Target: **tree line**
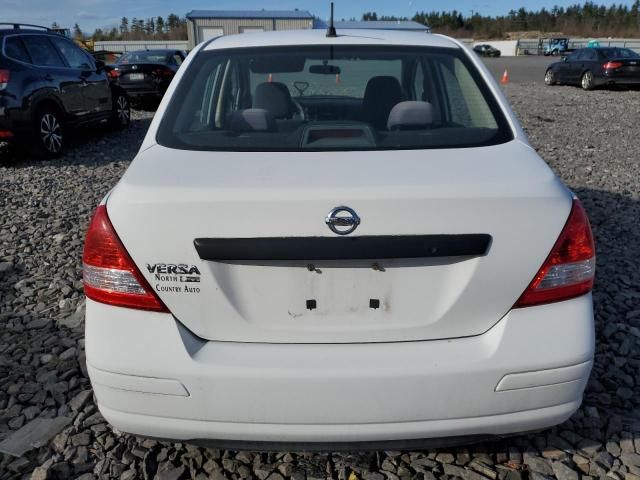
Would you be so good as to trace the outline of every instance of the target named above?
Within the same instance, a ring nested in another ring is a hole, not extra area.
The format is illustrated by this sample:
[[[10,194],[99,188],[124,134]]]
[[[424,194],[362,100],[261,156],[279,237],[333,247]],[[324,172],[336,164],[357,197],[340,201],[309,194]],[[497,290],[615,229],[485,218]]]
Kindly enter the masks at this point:
[[[524,8],[512,10],[505,16],[487,16],[471,11],[469,16],[458,10],[448,11],[417,12],[412,18],[404,17],[378,16],[376,12],[366,12],[362,17],[363,21],[378,20],[394,21],[403,20],[412,20],[430,26],[434,32],[466,37],[489,38],[504,38],[510,32],[538,31],[543,34],[547,32],[562,32],[568,35],[590,37],[640,37],[640,0],[635,0],[631,6],[621,4],[606,6],[589,1],[567,7],[554,6],[550,9],[528,10]]]
[[[490,38],[505,38],[509,32],[539,31],[542,35],[548,32],[561,32],[567,35],[590,37],[640,37],[640,0],[634,0],[632,5],[614,4],[609,6],[599,5],[591,1],[566,7],[555,6],[550,9],[529,10],[523,7],[517,10],[512,10],[505,16],[488,16],[471,10],[466,14],[459,10],[445,11],[417,12],[412,18],[380,15],[375,12],[367,12],[362,15],[362,21],[394,21],[411,20],[430,26],[434,32],[463,37]],[[160,16],[143,19],[122,17],[119,27],[104,29],[98,28],[91,34],[82,31],[77,23],[73,29],[73,36],[78,39],[91,38],[96,41],[103,40],[187,40],[186,19],[176,14],[170,14],[165,18]]]
[[[108,29],[96,28],[92,34],[88,34],[82,30],[78,24],[75,24],[72,33],[73,37],[79,39],[91,38],[95,41],[124,40],[187,40],[186,19],[175,14],[170,14],[165,18],[161,16],[145,18],[147,19],[122,17],[119,26]],[[58,25],[54,23],[54,28]]]

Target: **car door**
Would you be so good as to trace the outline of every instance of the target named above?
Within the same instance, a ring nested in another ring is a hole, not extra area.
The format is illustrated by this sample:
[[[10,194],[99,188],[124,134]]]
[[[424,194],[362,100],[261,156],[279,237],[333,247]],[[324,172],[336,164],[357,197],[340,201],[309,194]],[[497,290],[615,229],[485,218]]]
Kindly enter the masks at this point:
[[[98,115],[102,113],[111,111],[111,93],[108,80],[104,71],[98,72],[92,58],[84,51],[71,41],[63,37],[51,37],[52,42],[66,62],[69,68],[74,71],[81,83],[81,87],[83,106],[82,110],[85,115]]]
[[[594,48],[587,48],[586,50],[585,48],[581,57],[581,69],[578,75],[582,75],[583,71],[589,70],[595,75],[599,74],[600,68],[598,57],[598,51]]]
[[[26,34],[21,37],[33,63],[38,68],[39,80],[39,95],[45,95],[54,94],[61,102],[66,114],[77,119],[82,113],[84,101],[82,91],[81,81],[74,71],[68,68],[59,52],[50,41],[48,35],[32,34]]]
[[[579,82],[581,78],[583,72],[588,68],[592,53],[595,53],[595,51],[589,48],[584,48],[579,51],[575,61],[571,63],[571,82]]]
[[[578,57],[580,50],[577,50],[566,57],[558,66],[559,80],[565,82],[570,82],[575,81],[572,70],[575,62],[577,62]]]

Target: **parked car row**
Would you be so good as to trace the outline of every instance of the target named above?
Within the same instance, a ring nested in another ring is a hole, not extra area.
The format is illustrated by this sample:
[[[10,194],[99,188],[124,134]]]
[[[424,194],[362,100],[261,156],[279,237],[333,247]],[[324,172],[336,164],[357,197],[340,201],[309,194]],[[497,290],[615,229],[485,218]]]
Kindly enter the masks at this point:
[[[614,47],[602,47],[598,48],[584,48],[576,50],[561,60],[550,65],[546,70],[544,80],[546,85],[567,84],[579,85],[585,90],[591,90],[599,86],[614,85],[620,85],[627,86],[640,85],[640,55],[630,49]]]
[[[11,23],[0,23],[0,142],[14,143],[25,147],[36,157],[52,158],[61,155],[67,141],[67,133],[77,127],[89,125],[109,125],[116,128],[125,128],[130,124],[132,99],[151,97],[161,98],[186,55],[182,51],[158,50],[127,53],[118,59],[115,66],[107,66],[104,61],[91,55],[65,36],[44,27]]]

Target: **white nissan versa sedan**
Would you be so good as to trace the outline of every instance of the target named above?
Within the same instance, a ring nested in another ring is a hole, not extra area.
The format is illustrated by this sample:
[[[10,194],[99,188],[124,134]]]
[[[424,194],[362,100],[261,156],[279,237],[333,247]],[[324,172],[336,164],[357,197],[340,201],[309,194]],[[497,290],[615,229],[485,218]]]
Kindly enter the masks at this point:
[[[342,31],[333,39],[318,29],[221,37],[202,44],[191,53],[167,92],[139,152],[122,179],[96,210],[87,234],[83,259],[87,301],[86,346],[88,369],[102,415],[119,430],[145,436],[257,448],[346,448],[350,446],[413,445],[424,439],[481,438],[546,428],[564,421],[578,408],[592,365],[594,334],[591,292],[595,265],[594,243],[585,209],[530,146],[500,90],[477,56],[451,38],[418,32]]]

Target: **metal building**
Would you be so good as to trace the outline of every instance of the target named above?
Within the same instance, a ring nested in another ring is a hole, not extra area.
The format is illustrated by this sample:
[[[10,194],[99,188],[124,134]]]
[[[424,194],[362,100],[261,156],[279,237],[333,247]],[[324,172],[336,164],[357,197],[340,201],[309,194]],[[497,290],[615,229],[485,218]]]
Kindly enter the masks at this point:
[[[187,25],[189,49],[200,43],[216,36],[260,31],[308,29],[314,28],[314,17],[308,11],[298,10],[275,11],[265,10],[246,11],[200,10],[194,10],[187,14]]]

